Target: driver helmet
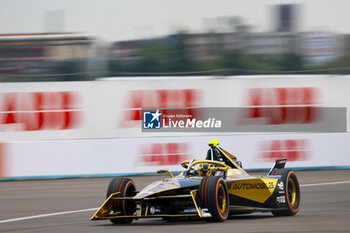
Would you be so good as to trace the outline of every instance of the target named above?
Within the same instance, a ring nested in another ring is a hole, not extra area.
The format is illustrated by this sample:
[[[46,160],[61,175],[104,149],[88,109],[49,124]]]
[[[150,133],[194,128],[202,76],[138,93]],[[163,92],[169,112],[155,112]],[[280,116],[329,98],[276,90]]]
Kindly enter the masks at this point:
[[[210,164],[206,163],[208,164],[200,164],[198,168],[199,174],[201,176],[213,175],[211,169],[213,169],[215,166],[214,165],[209,163]]]

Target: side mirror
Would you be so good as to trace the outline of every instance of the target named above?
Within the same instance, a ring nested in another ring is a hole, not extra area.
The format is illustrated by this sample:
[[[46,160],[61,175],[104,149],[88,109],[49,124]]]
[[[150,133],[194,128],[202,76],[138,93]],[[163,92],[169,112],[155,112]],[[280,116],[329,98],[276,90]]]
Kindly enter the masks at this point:
[[[173,178],[174,177],[170,170],[157,170],[157,173],[169,173],[170,177]]]
[[[183,161],[181,164],[181,166],[185,168],[186,170],[188,168],[189,162],[190,161]]]

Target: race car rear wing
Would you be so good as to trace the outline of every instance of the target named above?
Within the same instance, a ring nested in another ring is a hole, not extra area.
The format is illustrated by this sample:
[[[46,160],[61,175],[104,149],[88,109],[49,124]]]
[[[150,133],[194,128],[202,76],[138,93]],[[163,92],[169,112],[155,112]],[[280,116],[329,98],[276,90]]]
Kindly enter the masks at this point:
[[[277,159],[275,162],[274,166],[272,167],[267,175],[268,176],[273,176],[278,175],[279,171],[284,168],[287,161],[287,159]]]

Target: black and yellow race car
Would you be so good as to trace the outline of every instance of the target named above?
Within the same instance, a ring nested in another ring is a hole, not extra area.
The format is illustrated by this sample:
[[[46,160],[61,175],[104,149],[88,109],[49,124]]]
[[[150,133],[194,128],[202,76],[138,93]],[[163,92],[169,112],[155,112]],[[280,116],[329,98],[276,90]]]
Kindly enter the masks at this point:
[[[237,158],[218,146],[218,142],[215,138],[209,145],[209,149],[205,160],[184,161],[181,164],[186,170],[175,176],[168,170],[159,170],[158,173],[169,173],[170,177],[150,184],[141,191],[137,191],[134,182],[128,178],[116,178],[111,181],[107,190],[107,199],[90,220],[103,220],[108,219],[115,223],[131,223],[134,219],[145,218],[158,218],[169,219],[179,217],[189,217],[202,218],[208,221],[224,221],[230,215],[257,212],[270,212],[277,216],[292,216],[298,212],[300,203],[300,187],[296,174],[291,170],[285,168],[286,159],[278,159],[266,176],[252,176],[242,169],[242,163]]]

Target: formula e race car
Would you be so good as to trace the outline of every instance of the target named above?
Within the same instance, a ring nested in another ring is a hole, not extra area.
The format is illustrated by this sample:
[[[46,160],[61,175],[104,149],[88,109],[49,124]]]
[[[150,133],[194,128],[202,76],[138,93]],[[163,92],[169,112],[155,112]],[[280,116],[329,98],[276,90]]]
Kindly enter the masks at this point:
[[[205,160],[184,161],[181,164],[186,170],[175,176],[168,170],[159,170],[158,173],[169,173],[170,177],[150,184],[141,191],[137,191],[134,182],[128,178],[116,178],[111,181],[107,190],[107,199],[90,220],[100,220],[109,219],[114,223],[129,223],[138,218],[162,218],[166,220],[178,217],[187,217],[202,218],[208,221],[224,221],[229,215],[238,214],[245,214],[255,212],[271,212],[276,216],[292,216],[298,212],[300,201],[300,187],[296,174],[291,170],[284,168],[287,159],[278,159],[266,176],[252,176],[242,169],[242,163],[237,158],[218,146],[218,142],[215,138],[209,145],[209,149]]]

